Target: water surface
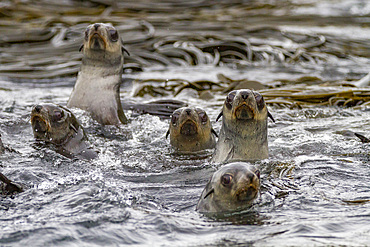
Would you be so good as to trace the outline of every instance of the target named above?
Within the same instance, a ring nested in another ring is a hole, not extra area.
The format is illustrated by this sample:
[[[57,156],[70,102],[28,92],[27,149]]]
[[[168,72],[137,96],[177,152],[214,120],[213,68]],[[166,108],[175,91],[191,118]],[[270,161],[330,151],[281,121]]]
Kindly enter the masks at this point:
[[[0,158],[1,171],[13,180],[22,183],[26,190],[17,196],[0,198],[0,245],[67,246],[133,245],[142,246],[233,246],[237,245],[274,246],[370,246],[370,188],[369,144],[363,144],[353,136],[353,131],[370,137],[370,110],[366,107],[344,107],[302,103],[303,108],[271,103],[267,106],[277,122],[268,124],[270,158],[257,163],[261,170],[261,193],[256,203],[247,213],[218,217],[207,217],[195,211],[195,205],[206,183],[218,166],[208,162],[212,154],[212,150],[192,155],[179,155],[173,152],[165,135],[168,128],[168,120],[127,111],[130,123],[119,128],[109,127],[102,128],[85,113],[76,109],[72,110],[86,129],[91,143],[99,153],[98,159],[92,161],[70,160],[51,150],[37,145],[33,138],[29,115],[33,105],[39,102],[52,102],[65,105],[73,87],[81,56],[78,52],[82,32],[89,22],[110,21],[122,31],[124,41],[131,54],[126,60],[126,71],[121,91],[122,99],[138,102],[174,97],[170,94],[163,97],[146,95],[142,98],[133,96],[133,79],[185,79],[189,81],[207,80],[217,82],[220,73],[235,80],[244,79],[255,80],[274,88],[265,90],[265,94],[279,86],[322,89],[322,84],[344,89],[338,84],[360,79],[370,71],[369,50],[369,4],[365,1],[249,1],[245,3],[222,1],[216,6],[207,1],[192,1],[180,4],[169,1],[156,4],[140,1],[120,3],[110,9],[98,4],[105,1],[85,1],[83,12],[72,12],[75,1],[64,1],[59,11],[66,15],[58,15],[51,1],[49,9],[42,16],[26,6],[15,8],[13,1],[5,1],[1,7],[1,28],[7,31],[0,43],[0,131],[4,144],[15,151],[6,151]],[[195,90],[186,89],[174,98],[205,108],[216,131],[220,131],[220,122],[215,122],[225,97],[223,91],[215,91],[213,100],[202,100]],[[248,59],[248,52],[230,54],[239,43],[238,38],[246,39],[250,43],[253,56]],[[204,47],[215,41],[227,40],[229,48],[220,51],[220,56]],[[36,41],[24,40],[24,36],[14,35],[30,26],[29,32],[36,35]],[[141,27],[145,25],[155,27],[155,34]],[[49,7],[40,0],[35,6]],[[178,57],[169,55],[180,51],[184,51]],[[170,53],[163,52],[160,47],[170,49]],[[267,97],[268,102],[276,99]]]

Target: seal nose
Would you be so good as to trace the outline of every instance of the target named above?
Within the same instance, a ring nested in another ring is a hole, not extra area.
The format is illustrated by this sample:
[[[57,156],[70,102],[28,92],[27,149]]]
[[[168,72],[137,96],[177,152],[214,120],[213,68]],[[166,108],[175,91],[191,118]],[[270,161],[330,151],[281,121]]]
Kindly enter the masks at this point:
[[[98,30],[98,29],[100,25],[100,24],[97,23],[92,26],[96,29],[94,30]]]
[[[188,113],[186,114],[190,116],[191,114],[191,109],[185,109],[185,112]]]
[[[247,91],[243,91],[240,93],[242,98],[245,100],[248,98],[249,94],[249,92]]]
[[[37,111],[35,112],[40,112],[42,109],[43,108],[42,105],[36,105],[34,109]]]

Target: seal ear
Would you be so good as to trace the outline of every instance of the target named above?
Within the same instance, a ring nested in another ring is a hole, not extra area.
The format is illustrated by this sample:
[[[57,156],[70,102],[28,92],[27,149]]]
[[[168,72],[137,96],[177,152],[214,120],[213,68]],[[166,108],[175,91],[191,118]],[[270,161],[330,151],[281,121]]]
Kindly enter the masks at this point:
[[[275,121],[273,117],[269,111],[268,112],[268,116],[275,124]]]
[[[221,116],[223,116],[223,113],[222,110],[216,119],[216,123],[218,121]]]
[[[204,199],[205,199],[211,194],[214,192],[214,188],[211,188],[206,194],[203,198]]]
[[[166,139],[167,139],[170,133],[170,130],[168,130],[166,134]]]
[[[353,134],[360,139],[362,143],[369,143],[370,141],[370,139],[369,139],[366,137],[360,134],[356,133]]]
[[[83,50],[84,46],[83,44],[82,44],[79,49],[79,53],[80,52]]]
[[[213,133],[217,138],[218,136],[218,135],[212,127],[211,129],[211,133]]]
[[[130,56],[130,53],[126,50],[128,49],[125,49],[122,45],[121,50],[122,48],[122,52],[124,55],[125,51],[127,55]]]

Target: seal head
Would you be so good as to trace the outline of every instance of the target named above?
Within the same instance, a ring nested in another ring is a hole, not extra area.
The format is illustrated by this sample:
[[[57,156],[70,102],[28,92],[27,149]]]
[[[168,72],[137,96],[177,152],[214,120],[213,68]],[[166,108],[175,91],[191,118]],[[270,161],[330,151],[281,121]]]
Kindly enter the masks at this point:
[[[219,163],[234,160],[240,160],[253,161],[268,158],[267,124],[267,117],[270,116],[272,118],[267,109],[264,99],[260,93],[247,89],[231,91],[226,98],[221,112],[217,119],[222,116],[222,126],[220,132],[220,134],[212,160],[214,162]]]
[[[203,191],[196,207],[196,210],[203,213],[216,213],[245,210],[250,207],[255,199],[257,198],[260,186],[260,174],[257,168],[245,162],[234,162],[225,165],[220,169],[215,172]]]
[[[194,152],[206,149],[214,148],[216,142],[215,139],[215,131],[213,130],[208,116],[204,110],[200,108],[188,107],[183,107],[174,111],[172,115],[168,131],[166,137],[170,134],[170,143],[177,151],[188,152]]]
[[[76,83],[66,107],[76,107],[90,112],[91,116],[101,124],[106,125],[118,125],[122,123],[127,123],[127,119],[123,111],[119,95],[120,85],[122,80],[123,52],[126,51],[122,46],[122,42],[117,30],[112,25],[101,23],[96,23],[88,26],[84,34],[84,42],[80,49],[83,55],[81,70],[78,74]]]
[[[76,155],[86,159],[91,159],[97,156],[95,152],[89,149],[89,145],[83,129],[71,111],[59,105],[46,103],[36,105],[32,108],[31,115],[31,123],[35,139],[38,140],[53,144],[63,149],[61,153],[67,156],[72,155]]]

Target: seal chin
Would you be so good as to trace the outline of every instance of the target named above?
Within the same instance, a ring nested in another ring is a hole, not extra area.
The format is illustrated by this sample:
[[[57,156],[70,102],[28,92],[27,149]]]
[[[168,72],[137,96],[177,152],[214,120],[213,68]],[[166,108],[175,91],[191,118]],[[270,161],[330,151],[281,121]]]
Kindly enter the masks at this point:
[[[238,189],[235,194],[238,201],[243,202],[250,202],[257,196],[257,192],[258,190],[253,186],[255,185],[251,185]]]
[[[251,109],[248,105],[244,104],[242,104],[242,105],[237,108],[236,107],[235,114],[236,119],[241,120],[250,120],[254,118],[254,113],[253,109]]]
[[[31,120],[34,131],[35,132],[42,134],[46,132],[47,132],[48,128],[48,124],[47,123],[44,119],[39,116],[33,116]]]
[[[180,132],[182,135],[191,136],[196,135],[198,133],[197,130],[197,126],[193,121],[189,120],[187,120],[181,127]]]

